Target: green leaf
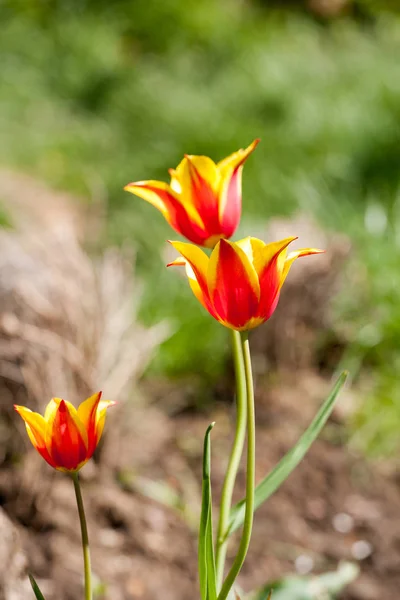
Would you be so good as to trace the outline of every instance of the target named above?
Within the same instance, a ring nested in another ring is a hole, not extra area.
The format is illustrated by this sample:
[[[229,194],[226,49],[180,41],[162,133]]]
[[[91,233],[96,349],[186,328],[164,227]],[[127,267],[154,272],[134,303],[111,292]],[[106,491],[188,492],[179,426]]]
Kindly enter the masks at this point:
[[[34,575],[29,574],[28,577],[29,575],[30,582],[36,598],[38,600],[45,600],[45,599],[40,589],[33,576]]]
[[[200,523],[198,553],[200,586],[201,596],[202,600],[217,600],[215,564],[212,523],[212,501],[210,475],[211,463],[210,433],[215,423],[211,423],[206,432],[204,440],[203,465],[202,500]]]
[[[286,454],[276,466],[257,486],[255,492],[255,509],[265,502],[280,486],[301,461],[320,432],[325,424],[333,409],[336,399],[346,380],[347,376],[347,372],[343,372],[339,377],[330,394],[321,407],[311,424],[301,437],[294,447]],[[230,519],[228,530],[225,537],[228,537],[243,524],[245,512],[245,498],[231,508]]]
[[[334,600],[344,587],[353,581],[357,576],[359,572],[358,566],[352,563],[346,562],[339,565],[337,571],[325,573],[318,576],[310,576],[304,577],[294,576],[290,576],[276,582],[268,584],[256,593],[252,598],[254,600],[270,600],[272,591],[272,600],[318,600],[321,598],[328,600]]]

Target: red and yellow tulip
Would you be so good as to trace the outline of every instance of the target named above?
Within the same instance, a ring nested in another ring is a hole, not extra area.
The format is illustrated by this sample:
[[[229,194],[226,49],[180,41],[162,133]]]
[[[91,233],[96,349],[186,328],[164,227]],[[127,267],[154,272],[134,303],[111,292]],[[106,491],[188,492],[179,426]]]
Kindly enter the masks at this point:
[[[171,179],[170,184],[154,180],[129,183],[124,189],[138,196],[152,204],[162,213],[169,224],[179,233],[195,244],[211,248],[221,239],[228,239],[233,235],[239,223],[241,215],[241,176],[244,163],[247,158],[254,150],[259,140],[256,140],[245,149],[241,149],[216,164],[213,160],[205,156],[186,155],[176,169],[169,169]]]
[[[184,265],[194,295],[213,317],[226,327],[240,331],[253,329],[271,317],[278,303],[281,288],[292,264],[299,257],[323,252],[322,250],[307,248],[287,253],[287,248],[295,237],[267,244],[256,238],[249,237],[237,242],[219,241],[209,257],[199,248],[191,244],[179,242],[170,242],[182,256],[168,265]]]
[[[92,456],[101,437],[104,426],[107,408],[115,403],[101,400],[101,391],[86,399],[77,409],[71,403],[60,398],[53,398],[47,405],[44,416],[25,407],[15,405],[15,409],[25,422],[28,435],[33,445],[42,457],[53,467],[61,471],[74,472],[79,470]]]

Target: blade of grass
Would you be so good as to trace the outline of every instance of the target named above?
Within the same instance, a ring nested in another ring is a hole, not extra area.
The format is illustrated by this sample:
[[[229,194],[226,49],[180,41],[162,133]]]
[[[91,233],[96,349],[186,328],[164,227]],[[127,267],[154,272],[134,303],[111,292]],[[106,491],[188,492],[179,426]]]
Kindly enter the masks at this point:
[[[321,431],[332,411],[337,397],[345,382],[347,377],[347,372],[343,372],[339,377],[334,386],[331,392],[323,404],[312,422],[293,448],[286,454],[276,466],[257,486],[255,492],[255,509],[265,502],[279,487],[301,461]],[[225,539],[240,527],[243,523],[245,512],[245,499],[243,499],[231,509],[228,529],[225,535]]]
[[[33,576],[34,575],[29,574],[29,579],[36,598],[38,600],[45,600],[45,599],[40,589]]]
[[[203,463],[202,500],[200,523],[198,553],[200,586],[201,596],[202,600],[216,600],[217,596],[216,585],[216,578],[212,523],[212,500],[210,474],[211,462],[210,433],[215,423],[211,423],[206,432],[204,440]]]

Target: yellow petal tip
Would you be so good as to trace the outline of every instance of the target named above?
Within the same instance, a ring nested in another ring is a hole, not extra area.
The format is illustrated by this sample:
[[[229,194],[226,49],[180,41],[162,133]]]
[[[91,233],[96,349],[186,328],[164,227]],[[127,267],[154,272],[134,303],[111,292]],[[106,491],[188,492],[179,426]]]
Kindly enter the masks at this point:
[[[176,266],[186,266],[187,262],[183,257],[179,257],[174,260],[166,264],[167,267]]]

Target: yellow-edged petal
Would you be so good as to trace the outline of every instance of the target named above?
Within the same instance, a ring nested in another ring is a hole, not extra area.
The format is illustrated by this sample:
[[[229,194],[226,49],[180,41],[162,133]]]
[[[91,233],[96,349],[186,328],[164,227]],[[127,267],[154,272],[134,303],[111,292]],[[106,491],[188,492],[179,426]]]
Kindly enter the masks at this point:
[[[221,227],[225,234],[224,237],[231,238],[239,223],[241,215],[242,195],[242,172],[244,163],[248,156],[255,148],[259,140],[256,140],[245,149],[236,152],[218,163],[217,168],[220,174],[219,191],[219,204],[218,208],[219,220]]]
[[[298,258],[305,256],[316,254],[324,253],[325,250],[309,248],[304,248],[291,252],[286,258],[283,267],[281,277],[281,285],[283,284],[294,261]]]
[[[235,243],[247,254],[249,260],[252,264],[259,278],[268,264],[277,254],[279,256],[278,260],[282,263],[282,269],[284,263],[285,253],[283,252],[289,244],[297,238],[293,237],[267,244],[257,238],[251,237],[247,237]],[[283,256],[281,259],[281,252]],[[278,270],[280,266],[278,265]]]
[[[101,397],[101,392],[97,392],[88,398],[80,404],[77,410],[77,414],[81,422],[87,431],[92,421],[95,426],[96,418],[96,414]]]
[[[182,256],[171,262],[168,266],[185,266],[188,279],[191,288],[195,296],[199,301],[210,313],[215,318],[215,314],[209,296],[208,291],[207,274],[209,262],[208,256],[198,247],[188,243],[180,242],[170,241],[171,244]]]
[[[194,275],[201,288],[207,290],[207,271],[209,260],[208,256],[198,247],[192,244],[176,241],[170,241],[169,243],[179,252],[185,261],[185,265],[190,265]],[[170,264],[178,265],[182,264],[181,259],[177,258],[178,262],[174,261]]]
[[[49,422],[46,433],[46,445],[49,453],[58,469],[70,471],[77,471],[88,459],[88,436],[86,430],[79,418],[75,407],[68,402],[61,400],[52,422]]]
[[[246,322],[256,313],[260,296],[260,288],[257,274],[247,255],[239,245],[222,239],[212,251],[207,272],[207,279],[209,296],[214,309],[222,323],[238,329],[245,327]]]
[[[182,190],[191,190],[193,179],[198,174],[210,187],[214,192],[218,191],[220,180],[220,174],[214,161],[210,158],[205,156],[186,155],[174,172],[174,179],[178,180]]]
[[[177,194],[173,190],[170,185],[164,182],[153,180],[146,181],[142,181],[130,183],[124,187],[124,190],[134,194],[151,204],[161,212],[168,221],[169,219],[169,213],[168,206],[163,198],[164,194],[169,194],[176,198],[177,198]]]
[[[217,163],[217,169],[219,170],[222,180],[235,169],[238,165],[242,164],[255,149],[260,141],[260,139],[255,139],[248,147],[244,149],[240,149]]]
[[[187,230],[192,222],[194,229],[198,228],[202,232],[204,228],[204,223],[194,203],[189,198],[191,191],[177,185],[176,178],[172,177],[173,187],[167,183],[154,180],[136,182],[127,185],[124,189],[140,197],[148,202],[158,209],[173,228],[184,235],[191,235]]]
[[[46,442],[46,437],[47,423],[43,417],[38,413],[32,411],[26,407],[15,405],[14,408],[24,420],[29,438],[32,444],[41,455],[51,466],[56,467],[47,449]]]
[[[56,398],[56,397],[51,399],[49,403],[47,404],[44,415],[44,418],[46,422],[52,421],[56,412],[61,401],[61,398]]]
[[[102,435],[104,427],[107,409],[116,404],[113,401],[101,400],[97,408],[96,417],[96,433],[97,443],[98,443]]]
[[[242,265],[247,277],[248,281],[255,293],[259,295],[259,285],[254,266],[244,250],[240,247],[238,243],[225,240],[221,240],[216,246],[212,252],[209,260],[207,274],[207,280],[209,288],[209,292],[211,293],[217,283],[218,273],[218,268],[221,258],[221,245],[223,248],[223,244],[228,244],[236,256],[238,264]],[[231,271],[232,283],[235,283],[235,265],[232,265],[233,269]]]
[[[180,257],[172,261],[166,266],[184,266],[189,283],[193,293],[202,306],[208,310],[208,301],[205,297],[203,291],[198,283],[195,273],[193,269],[186,259]]]
[[[59,436],[59,431],[57,431],[57,427],[56,420],[61,402],[64,402],[68,412],[68,416],[70,417],[70,421],[76,429],[85,444],[86,448],[88,448],[88,435],[85,427],[78,415],[77,409],[68,401],[66,401],[60,398],[53,398],[46,409],[45,417],[47,422],[46,435],[45,439],[47,448],[50,454],[52,454],[53,436]]]
[[[39,444],[39,440],[44,442],[46,429],[46,422],[42,415],[29,409],[25,407],[16,405],[15,409],[22,418],[27,426],[27,430],[32,443],[35,447]]]

